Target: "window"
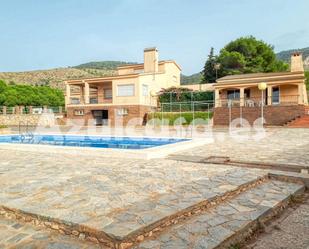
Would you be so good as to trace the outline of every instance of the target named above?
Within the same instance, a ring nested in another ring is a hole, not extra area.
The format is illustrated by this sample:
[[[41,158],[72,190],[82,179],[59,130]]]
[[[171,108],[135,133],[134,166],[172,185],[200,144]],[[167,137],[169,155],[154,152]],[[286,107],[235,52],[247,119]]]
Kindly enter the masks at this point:
[[[98,102],[98,98],[96,97],[90,97],[90,102],[89,100],[90,104],[97,104]]]
[[[71,104],[80,104],[80,99],[78,98],[71,98]]]
[[[177,76],[174,75],[173,78],[173,82],[177,82]]]
[[[74,115],[77,116],[83,116],[84,114],[84,110],[74,110]]]
[[[142,92],[143,96],[148,96],[149,92],[148,85],[143,84],[142,87]]]
[[[280,91],[279,87],[273,87],[272,90],[272,103],[275,104],[279,104],[280,102]]]
[[[124,108],[119,108],[121,109],[117,109],[117,116],[123,116],[128,115],[128,109]]]
[[[228,90],[227,93],[227,98],[230,99],[239,99],[240,97],[240,90]]]
[[[134,84],[130,84],[126,85],[118,85],[117,90],[117,96],[123,97],[130,96],[134,96]]]
[[[104,89],[104,99],[112,99],[112,89]]]

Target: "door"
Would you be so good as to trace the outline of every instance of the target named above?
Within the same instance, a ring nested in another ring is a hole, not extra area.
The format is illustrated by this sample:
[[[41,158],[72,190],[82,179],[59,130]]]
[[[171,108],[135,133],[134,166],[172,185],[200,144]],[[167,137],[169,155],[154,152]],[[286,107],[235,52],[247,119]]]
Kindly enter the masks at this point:
[[[94,119],[95,119],[95,125],[97,126],[108,125],[108,110],[96,110],[92,111]]]

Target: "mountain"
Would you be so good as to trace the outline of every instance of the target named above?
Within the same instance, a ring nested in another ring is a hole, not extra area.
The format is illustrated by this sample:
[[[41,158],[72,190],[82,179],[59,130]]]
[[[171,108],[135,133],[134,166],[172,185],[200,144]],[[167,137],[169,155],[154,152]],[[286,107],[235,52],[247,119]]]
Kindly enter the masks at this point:
[[[90,62],[78,65],[79,66],[74,66],[74,68],[81,69],[95,69],[112,70],[116,70],[118,66],[130,64],[137,64],[136,62],[132,62],[114,61],[99,61],[95,62]]]
[[[134,62],[112,61],[100,61],[96,62],[91,62],[71,67],[65,68],[60,68],[45,70],[40,70],[20,72],[0,72],[0,79],[4,80],[9,84],[18,84],[41,85],[48,85],[52,87],[57,88],[64,89],[64,84],[62,83],[66,80],[84,78],[101,77],[115,75],[117,67],[121,65],[132,64],[137,64]],[[183,84],[198,83],[200,78],[200,73],[189,76],[182,75],[181,80]]]
[[[65,80],[74,79],[109,76],[117,74],[116,73],[117,66],[122,65],[131,64],[135,64],[135,62],[113,61],[99,61],[95,62],[90,62],[71,67],[65,68],[59,68],[47,70],[41,70],[22,72],[0,72],[0,79],[4,80],[10,84],[20,84],[43,85],[48,85],[57,88],[64,89],[64,85],[63,83]],[[276,54],[277,58],[284,61],[288,63],[290,62],[290,56],[292,52],[298,51],[303,53],[305,69],[309,72],[309,47],[305,48],[282,51]],[[196,73],[191,75],[181,75],[181,85],[196,84],[200,83],[202,77],[201,73]]]
[[[282,51],[276,54],[277,59],[281,60],[285,62],[290,63],[291,54],[296,51],[301,52],[303,57],[305,70],[308,71],[309,69],[309,47],[305,47],[307,48],[298,49],[294,49]]]
[[[201,82],[202,78],[202,74],[200,73],[196,73],[188,76],[181,74],[181,84],[184,85],[193,84],[197,84]]]

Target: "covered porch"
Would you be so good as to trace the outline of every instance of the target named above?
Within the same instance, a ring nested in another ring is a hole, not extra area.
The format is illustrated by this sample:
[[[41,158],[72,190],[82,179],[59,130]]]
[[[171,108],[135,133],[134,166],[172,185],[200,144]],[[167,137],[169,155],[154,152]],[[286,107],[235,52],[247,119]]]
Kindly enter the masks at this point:
[[[307,94],[306,92],[305,85],[301,83],[285,83],[267,84],[266,90],[259,90],[258,83],[254,84],[242,86],[241,85],[229,86],[216,87],[215,92],[215,107],[261,107],[262,105],[267,106],[283,106],[304,105],[308,104]]]
[[[113,98],[112,81],[96,82],[91,82],[83,81],[81,82],[66,84],[66,103],[69,105],[88,105],[94,104],[92,105],[99,104],[109,104],[113,103]]]

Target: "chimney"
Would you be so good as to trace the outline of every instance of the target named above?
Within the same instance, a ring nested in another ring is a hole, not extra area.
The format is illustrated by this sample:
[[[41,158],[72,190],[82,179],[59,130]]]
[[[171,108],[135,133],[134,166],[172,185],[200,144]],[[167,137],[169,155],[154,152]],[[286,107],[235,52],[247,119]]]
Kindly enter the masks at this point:
[[[144,49],[144,72],[147,73],[151,73],[158,72],[158,51],[156,47],[151,47],[153,48],[148,48]]]
[[[304,72],[304,68],[303,63],[302,54],[298,52],[294,52],[291,56],[291,72]]]

